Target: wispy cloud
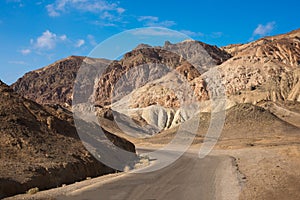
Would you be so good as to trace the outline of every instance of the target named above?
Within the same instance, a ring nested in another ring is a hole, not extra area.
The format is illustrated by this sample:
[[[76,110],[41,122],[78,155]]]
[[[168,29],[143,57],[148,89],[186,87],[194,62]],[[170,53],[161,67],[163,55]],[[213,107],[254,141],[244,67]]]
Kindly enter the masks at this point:
[[[31,50],[29,49],[23,49],[20,51],[23,55],[27,55],[31,53]]]
[[[263,24],[259,24],[253,32],[252,36],[252,40],[255,36],[259,36],[263,37],[268,35],[274,30],[276,23],[277,22],[272,21],[274,22],[270,22],[264,25]]]
[[[24,7],[24,1],[20,0],[6,0],[6,3],[13,3],[17,6],[21,8],[22,7]]]
[[[154,16],[140,16],[139,18],[138,16],[138,21],[143,21],[148,20],[153,21],[157,21],[160,19],[158,17]]]
[[[21,3],[21,0],[6,0],[7,3]]]
[[[93,20],[92,24],[103,27],[115,27],[118,25],[116,23],[104,21],[98,20],[94,21]]]
[[[64,34],[65,35],[62,35],[58,38],[63,41],[67,40],[67,36]]]
[[[123,22],[124,13],[126,10],[119,5],[119,2],[115,2],[113,3],[107,0],[55,0],[53,3],[46,5],[46,8],[50,17],[58,17],[64,14],[75,12],[79,12],[82,14],[86,13],[91,14],[95,14],[96,20],[90,22],[91,24],[103,27],[115,27],[119,25],[119,24]]]
[[[50,4],[46,6],[47,12],[48,10],[48,15],[52,17],[56,17],[61,15],[60,14],[55,7],[54,4]]]
[[[85,40],[81,39],[80,39],[76,42],[75,47],[79,47],[78,48],[85,44]]]
[[[92,0],[86,1],[88,0],[56,0],[55,2],[46,6],[47,11],[49,16],[54,17],[60,16],[62,14],[67,12],[76,11],[86,12],[95,13],[99,14],[105,12],[114,12],[120,14],[124,13],[125,9],[119,6],[119,3],[111,3],[105,0]]]
[[[97,43],[94,36],[90,34],[86,36],[88,37],[87,38],[90,44],[90,45],[95,46],[97,45]]]
[[[107,11],[106,11],[104,12],[102,13],[104,14],[101,14],[100,18],[105,19],[111,20],[115,19],[115,15],[112,14]]]
[[[180,32],[187,35],[191,37],[200,37],[204,36],[204,33],[200,32],[195,32],[188,30],[181,30]]]
[[[190,37],[199,37],[197,38],[201,37],[201,39],[216,39],[220,38],[224,36],[224,33],[222,32],[214,32],[210,33],[196,32],[189,30],[180,30],[181,33],[185,34]]]
[[[147,24],[148,26],[159,27],[171,27],[177,24],[176,23],[176,22],[168,20],[164,20],[166,21],[156,22],[150,22]]]
[[[159,18],[160,17],[152,16],[140,16],[136,19],[140,22],[143,22],[145,26],[152,27],[171,27],[177,24],[176,23],[176,22],[169,20],[160,21]]]
[[[28,64],[24,61],[20,61],[16,60],[18,61],[8,61],[9,64],[24,65],[26,65]]]
[[[127,10],[123,9],[125,8],[119,7],[116,9],[119,14],[121,14],[125,12]]]
[[[169,29],[153,28],[144,28],[142,29],[137,29],[131,32],[133,35],[144,36],[171,36],[180,37],[183,35],[179,32],[173,31],[167,30]]]
[[[223,32],[212,32],[210,35],[211,38],[219,38],[223,36]]]

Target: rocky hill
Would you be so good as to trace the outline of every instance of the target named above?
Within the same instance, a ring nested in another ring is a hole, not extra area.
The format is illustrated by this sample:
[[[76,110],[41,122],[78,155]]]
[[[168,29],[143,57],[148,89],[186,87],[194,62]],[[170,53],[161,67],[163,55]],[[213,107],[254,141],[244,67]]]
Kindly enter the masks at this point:
[[[247,44],[241,45],[232,45],[222,48],[233,55],[233,57],[218,67],[222,74],[224,85],[225,85],[229,96],[234,96],[235,101],[243,102],[256,103],[264,100],[279,101],[299,101],[300,96],[299,89],[300,51],[300,30],[295,30],[290,33],[281,35],[263,38]]]
[[[60,61],[38,71],[30,72],[13,84],[14,90],[26,97],[41,103],[58,103],[64,106],[70,107],[72,100],[72,87],[78,68],[79,62],[89,63],[93,71],[102,67],[104,71],[95,81],[89,80],[84,81],[84,91],[95,89],[95,102],[98,107],[111,107],[122,114],[126,114],[137,119],[142,123],[146,122],[156,126],[161,123],[151,119],[159,119],[160,113],[171,121],[168,126],[155,128],[173,127],[172,123],[176,114],[180,117],[184,111],[178,109],[184,104],[188,104],[192,94],[201,104],[202,112],[210,111],[209,104],[212,94],[217,94],[219,87],[213,87],[216,80],[226,88],[227,101],[226,109],[240,103],[260,104],[270,101],[281,103],[300,101],[300,30],[296,30],[290,33],[264,38],[245,44],[231,45],[221,48],[196,41],[185,41],[175,44],[167,42],[161,47],[152,47],[143,43],[130,52],[126,53],[121,60],[112,62],[88,58],[88,62],[79,57],[73,57]],[[60,66],[70,66],[70,70],[58,70]],[[54,77],[56,78],[48,82],[47,77]],[[72,76],[68,75],[71,71]]]
[[[102,77],[100,77],[96,92],[96,98],[99,104],[108,105],[119,100],[123,97],[148,83],[159,79],[167,75],[171,72],[174,72],[182,75],[184,79],[190,82],[201,75],[201,73],[206,71],[210,68],[220,64],[231,57],[229,54],[215,46],[210,45],[196,41],[184,41],[176,44],[172,44],[167,41],[163,47],[153,47],[144,44],[140,45],[132,51],[125,54],[123,59],[116,63],[105,72]],[[175,98],[171,93],[167,98],[171,100]],[[148,105],[152,105],[149,103],[155,103],[156,100],[150,100]],[[171,101],[170,105],[179,103],[172,103]],[[140,102],[141,105],[146,103]],[[198,79],[201,83],[201,78]]]
[[[95,59],[77,56],[70,56],[70,57],[60,60],[43,68],[33,71],[27,73],[15,83],[11,86],[16,92],[20,94],[26,98],[33,100],[40,104],[59,104],[65,107],[69,108],[72,104],[73,85],[76,78],[77,72],[82,65],[91,65],[91,70],[95,70],[99,67],[105,66],[110,61],[103,59]],[[86,83],[88,88],[89,86],[94,84],[94,80],[89,80],[91,81]]]
[[[14,90],[25,97],[42,104],[59,104],[65,107],[70,107],[72,100],[73,87],[77,72],[82,64],[87,64],[96,69],[100,67],[106,68],[99,80],[96,89],[96,99],[97,103],[103,106],[111,103],[111,98],[117,100],[137,88],[141,87],[147,82],[160,78],[175,68],[178,73],[182,74],[190,81],[200,76],[200,72],[205,72],[211,67],[221,63],[230,58],[229,54],[215,46],[211,46],[207,44],[196,41],[185,41],[177,44],[172,44],[167,41],[163,47],[152,47],[148,45],[140,45],[135,49],[125,54],[123,58],[119,61],[110,61],[102,59],[96,59],[74,56],[61,60],[41,69],[27,73],[15,83],[11,86]],[[90,81],[87,87],[95,83]],[[120,96],[112,95],[113,91]],[[124,87],[126,87],[127,92],[124,93]],[[126,81],[131,84],[125,84]],[[114,86],[118,83],[118,87]],[[123,80],[118,80],[122,77]]]
[[[290,33],[277,36],[263,38],[257,41],[242,45],[231,45],[222,49],[232,54],[232,58],[230,58],[221,64],[210,69],[217,69],[217,73],[212,76],[219,76],[221,83],[226,89],[227,102],[226,109],[240,103],[248,103],[261,105],[269,101],[278,103],[284,105],[290,102],[295,102],[299,101],[300,95],[300,87],[299,83],[300,79],[299,73],[300,51],[300,29]],[[174,127],[173,122],[178,121],[174,116],[190,116],[180,110],[180,98],[189,97],[181,89],[182,83],[178,77],[168,74],[157,80],[152,81],[143,86],[136,89],[119,101],[112,105],[113,109],[133,117],[139,115],[145,120],[152,125],[158,125],[160,122],[151,119],[163,119],[170,122],[159,128]],[[200,75],[188,80],[189,84],[200,103],[201,112],[206,112],[210,110],[209,106],[210,102],[211,94],[216,92],[214,87],[208,88],[211,83],[207,77],[211,76],[210,70]],[[186,42],[193,43],[191,40]],[[169,89],[173,87],[173,90]]]
[[[0,198],[20,193],[24,193],[31,188],[37,187],[41,190],[55,187],[92,177],[114,172],[115,170],[101,163],[90,154],[83,145],[79,137],[75,128],[72,113],[66,110],[62,107],[53,105],[44,107],[13,92],[12,89],[0,81],[0,165]],[[136,156],[124,158],[113,157],[116,150],[115,145],[134,154],[135,148],[133,144],[104,130],[104,135],[93,138],[93,134],[89,133],[84,137],[96,142],[106,150],[103,152],[98,152],[99,155],[112,159],[117,159],[125,165],[134,162]],[[98,130],[101,128],[96,125],[82,122],[82,127],[93,127]],[[107,141],[113,141],[113,145]]]

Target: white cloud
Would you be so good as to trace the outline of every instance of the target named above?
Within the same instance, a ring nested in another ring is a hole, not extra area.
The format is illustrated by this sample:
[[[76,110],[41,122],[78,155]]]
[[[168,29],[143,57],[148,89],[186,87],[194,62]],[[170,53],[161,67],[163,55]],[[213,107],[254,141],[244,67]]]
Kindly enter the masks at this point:
[[[56,44],[57,37],[55,33],[53,33],[48,30],[46,30],[41,36],[37,38],[35,46],[37,47],[35,48],[44,49],[51,49],[55,48]]]
[[[59,36],[60,40],[64,41],[68,38],[67,37],[64,33],[64,35],[61,35],[60,38]]]
[[[88,36],[87,34],[87,38],[89,42],[92,46],[96,46],[97,44],[97,43],[94,36],[89,34]]]
[[[121,14],[125,12],[125,9],[120,7],[118,9],[117,7],[117,11],[120,15]]]
[[[262,37],[267,35],[271,33],[274,29],[276,24],[275,22],[270,22],[265,25],[259,24],[256,29],[255,29],[253,33],[253,37],[257,35],[262,36]]]
[[[191,37],[201,37],[205,35],[201,32],[195,32],[188,30],[181,30],[180,32],[187,35]]]
[[[156,22],[150,22],[146,23],[147,26],[158,27],[170,27],[176,25],[176,22],[168,20],[164,20],[166,21]]]
[[[101,21],[97,21],[99,20],[92,22],[92,24],[103,27],[115,27],[118,25],[116,23]]]
[[[223,32],[214,32],[212,33],[211,33],[210,37],[213,38],[219,38],[223,36]]]
[[[85,40],[81,39],[80,39],[76,42],[75,47],[80,47],[85,44]]]
[[[167,20],[163,21],[159,21],[159,17],[153,16],[141,16],[136,19],[140,22],[143,22],[145,26],[152,27],[170,27],[175,25],[177,24],[173,21]]]
[[[44,31],[41,36],[37,37],[37,39],[32,39],[31,38],[30,43],[33,49],[44,50],[51,50],[55,48],[57,43],[63,41],[67,40],[67,36],[65,34],[58,36],[54,33],[48,30]],[[29,50],[31,49],[26,49]],[[26,54],[26,51],[25,52]]]
[[[154,16],[140,16],[139,18],[138,16],[138,21],[143,21],[148,20],[153,21],[157,21],[160,19],[158,17]]]
[[[28,64],[24,61],[8,61],[9,64],[24,65],[26,65]]]
[[[137,29],[131,32],[133,35],[146,36],[163,36],[182,37],[182,34],[179,32],[173,31],[167,30],[169,29],[153,28],[144,28],[142,29]]]
[[[112,20],[116,17],[110,13],[106,11],[104,13],[103,11],[103,15],[102,13],[100,17],[103,19],[105,19]]]
[[[47,12],[48,10],[48,15],[52,17],[55,17],[60,16],[60,13],[55,10],[57,9],[55,9],[53,4],[50,4],[46,6]]]
[[[48,10],[48,15],[52,17],[56,17],[67,11],[72,11],[72,10],[85,12],[98,13],[98,14],[103,12],[108,11],[114,12],[118,14],[121,14],[125,12],[125,9],[121,7],[118,4],[120,3],[111,3],[105,0],[56,0],[55,2],[46,6],[47,12]]]
[[[31,53],[31,50],[29,49],[22,49],[21,52],[23,55],[26,55]]]

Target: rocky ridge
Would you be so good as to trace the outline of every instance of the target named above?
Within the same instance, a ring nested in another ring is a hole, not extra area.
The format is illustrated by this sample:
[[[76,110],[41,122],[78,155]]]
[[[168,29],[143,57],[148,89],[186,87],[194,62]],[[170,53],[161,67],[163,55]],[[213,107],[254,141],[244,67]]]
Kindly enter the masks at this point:
[[[120,61],[112,61],[95,82],[88,85],[95,84],[95,100],[98,107],[110,107],[124,114],[129,112],[131,117],[140,118],[143,111],[157,106],[164,111],[175,109],[172,115],[193,95],[204,107],[204,111],[209,111],[209,101],[218,88],[214,86],[214,81],[219,81],[226,89],[227,102],[226,109],[238,103],[247,103],[256,104],[267,101],[279,102],[300,101],[300,74],[299,70],[300,48],[300,30],[296,30],[289,33],[260,39],[246,44],[230,45],[220,49],[197,41],[185,41],[175,44],[167,42],[161,47],[152,47],[143,43],[130,52],[126,53]],[[16,91],[28,96],[28,93],[35,93],[36,89],[31,87],[26,90],[19,88],[27,88],[22,83],[29,78],[25,75],[22,80],[13,85]],[[187,94],[186,88],[192,89],[192,93]],[[210,78],[212,74],[216,80]],[[49,94],[55,92],[50,89]],[[65,102],[60,98],[58,102]],[[34,100],[39,97],[30,97]],[[34,79],[40,80],[40,76]],[[54,83],[47,83],[51,86]],[[54,73],[49,70],[49,74]],[[143,118],[144,121],[150,121]],[[154,123],[149,125],[158,125]]]
[[[207,71],[209,67],[212,67],[230,58],[229,54],[215,46],[211,46],[197,41],[185,41],[177,44],[172,44],[167,41],[163,47],[152,47],[148,45],[141,45],[130,52],[126,53],[120,61],[110,61],[102,59],[96,59],[73,56],[56,62],[44,68],[27,73],[15,83],[11,86],[14,90],[25,97],[42,104],[58,104],[70,108],[72,100],[73,87],[77,72],[82,64],[89,63],[91,67],[98,71],[101,67],[105,70],[98,79],[96,90],[96,101],[101,105],[110,105],[112,97],[116,100],[129,93],[124,93],[124,87],[129,87],[124,82],[135,83],[131,85],[129,91],[141,87],[147,82],[160,78],[169,72],[175,69],[178,73],[182,74],[190,81],[200,76],[201,72]],[[95,82],[86,84],[88,88],[93,88],[89,86]],[[112,95],[114,89],[115,94],[121,95],[117,98],[116,95]],[[118,84],[117,90],[114,85]],[[123,80],[119,80],[122,76]],[[93,74],[93,71],[88,72]],[[143,76],[138,76],[143,73]]]

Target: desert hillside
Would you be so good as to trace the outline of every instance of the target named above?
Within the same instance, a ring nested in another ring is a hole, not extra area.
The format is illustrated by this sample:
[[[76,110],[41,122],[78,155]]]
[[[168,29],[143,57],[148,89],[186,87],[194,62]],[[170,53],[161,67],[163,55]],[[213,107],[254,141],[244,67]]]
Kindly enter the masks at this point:
[[[52,105],[44,107],[13,92],[10,87],[0,81],[0,118],[1,122],[0,131],[0,157],[1,161],[0,166],[0,198],[26,192],[28,189],[37,187],[42,190],[60,186],[66,184],[109,173],[115,172],[115,170],[101,163],[90,154],[83,145],[78,135],[74,125],[72,113],[59,106]],[[115,145],[134,153],[135,149],[133,144],[104,130],[106,137],[113,141]],[[114,152],[114,146],[108,143],[104,140],[99,142],[109,151]],[[87,126],[94,126],[100,129],[97,125],[85,124]]]

